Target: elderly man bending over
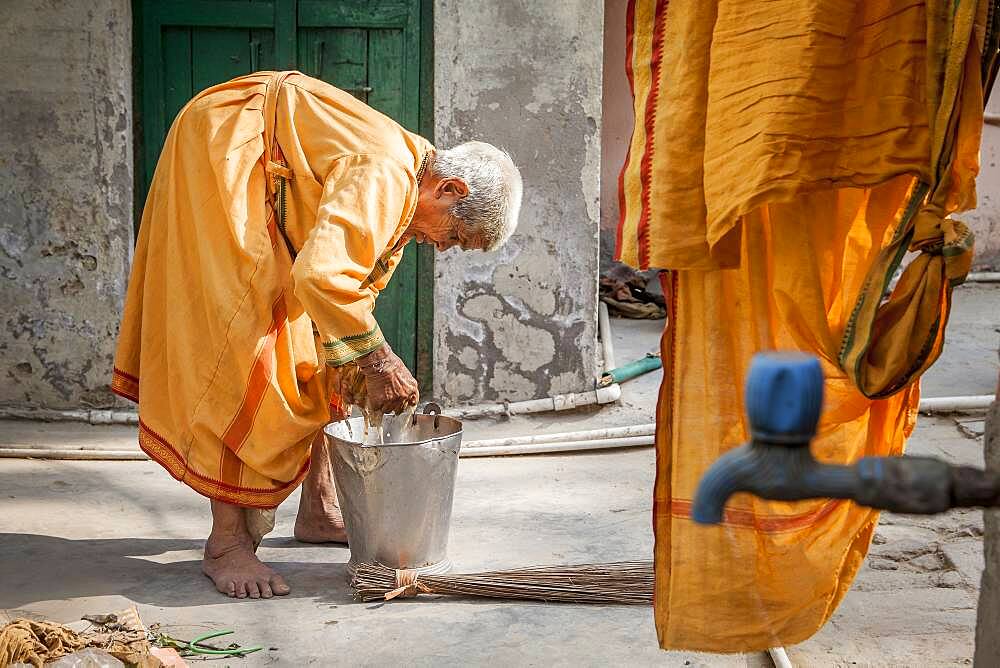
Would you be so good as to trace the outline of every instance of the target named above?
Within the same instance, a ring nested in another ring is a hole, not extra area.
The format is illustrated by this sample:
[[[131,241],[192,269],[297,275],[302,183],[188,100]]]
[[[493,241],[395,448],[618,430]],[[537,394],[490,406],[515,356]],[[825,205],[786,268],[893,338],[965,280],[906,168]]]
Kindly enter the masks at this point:
[[[364,376],[370,406],[376,411],[394,412],[418,400],[417,382],[384,340],[372,311],[411,238],[444,249],[491,250],[505,242],[516,226],[522,191],[520,174],[508,155],[488,144],[472,142],[442,151],[346,93],[297,72],[251,74],[203,91],[182,109],[168,134],[145,205],[118,344],[112,389],[139,404],[141,448],[176,478],[211,500],[213,526],[205,548],[203,571],[222,593],[235,597],[267,598],[290,591],[283,579],[254,556],[262,536],[273,527],[273,509],[305,480],[295,530],[297,539],[313,542],[345,541],[321,430],[341,401],[334,389],[338,369],[355,362]]]

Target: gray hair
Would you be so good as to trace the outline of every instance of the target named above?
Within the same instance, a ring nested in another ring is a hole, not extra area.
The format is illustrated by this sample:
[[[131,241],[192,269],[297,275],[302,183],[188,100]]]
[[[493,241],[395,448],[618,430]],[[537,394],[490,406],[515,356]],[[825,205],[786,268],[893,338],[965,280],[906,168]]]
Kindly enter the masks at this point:
[[[509,154],[490,144],[471,140],[447,150],[437,150],[431,169],[438,178],[460,178],[467,186],[470,193],[452,206],[451,215],[461,221],[469,232],[478,238],[487,252],[497,249],[512,235],[517,225],[523,190],[521,175]]]

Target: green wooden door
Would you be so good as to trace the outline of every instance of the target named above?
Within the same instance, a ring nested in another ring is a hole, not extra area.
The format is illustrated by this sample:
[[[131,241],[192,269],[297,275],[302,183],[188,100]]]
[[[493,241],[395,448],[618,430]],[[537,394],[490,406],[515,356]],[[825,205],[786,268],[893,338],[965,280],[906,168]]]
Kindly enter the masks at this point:
[[[183,105],[201,89],[258,70],[297,69],[348,91],[414,132],[429,127],[426,99],[421,99],[422,78],[427,79],[428,34],[421,37],[430,27],[429,9],[417,0],[137,0],[134,4],[136,31],[136,93],[139,142],[139,196],[143,200],[170,124]],[[390,344],[426,387],[430,381],[432,253],[409,246],[387,289],[378,298],[375,315]]]

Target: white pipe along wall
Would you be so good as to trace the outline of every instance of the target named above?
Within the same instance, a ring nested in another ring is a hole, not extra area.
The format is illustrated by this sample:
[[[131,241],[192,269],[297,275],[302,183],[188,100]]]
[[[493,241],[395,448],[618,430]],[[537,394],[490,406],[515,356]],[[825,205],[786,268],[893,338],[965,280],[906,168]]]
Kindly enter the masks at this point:
[[[655,423],[645,423],[631,426],[570,432],[564,432],[472,441],[463,444],[461,455],[465,457],[515,455],[646,446],[654,443]],[[101,460],[144,460],[149,458],[142,452],[130,450],[16,448],[0,448],[0,458],[78,459]],[[994,395],[975,395],[964,397],[942,397],[921,399],[918,410],[927,413],[944,413],[988,408],[994,399]]]
[[[543,434],[473,441],[463,444],[460,454],[461,457],[498,456],[545,453],[648,446],[654,444],[655,423],[648,423],[639,425],[570,432]]]
[[[654,441],[654,435],[650,433],[645,435],[585,438],[573,440],[559,440],[536,443],[529,442],[532,437],[526,437],[527,442],[519,442],[515,439],[497,439],[493,441],[509,441],[503,444],[491,443],[491,440],[473,441],[463,444],[459,455],[463,457],[475,457],[532,454],[632,447],[644,447],[652,445]],[[140,450],[122,450],[28,448],[14,447],[12,448],[0,448],[0,458],[27,458],[68,460],[144,461],[150,458]],[[629,427],[620,429],[636,431],[644,430]],[[548,436],[562,436],[557,434]]]
[[[465,410],[485,408],[489,410],[470,417],[501,416],[512,414],[538,412],[538,410],[520,410],[520,403],[533,404],[537,402],[539,406],[558,406],[546,410],[561,410],[578,406],[615,401],[620,397],[621,387],[615,384],[589,392],[507,404],[499,404],[446,411],[446,415],[458,418],[467,417]],[[138,425],[138,414],[133,411],[83,410],[25,410],[0,407],[0,419],[34,420],[48,422],[72,421],[98,425]],[[971,395],[965,396],[922,398],[918,410],[927,413],[944,413],[968,410],[980,410],[988,408],[994,399],[994,395]]]
[[[599,305],[598,315],[599,333],[602,348],[604,372],[608,372],[615,368],[616,365],[609,314],[607,304],[602,301]]]
[[[446,410],[445,415],[461,419],[472,419],[484,417],[494,417],[567,410],[578,407],[611,403],[618,401],[621,395],[621,387],[617,383],[586,392],[558,395],[532,400],[494,404],[485,404]]]

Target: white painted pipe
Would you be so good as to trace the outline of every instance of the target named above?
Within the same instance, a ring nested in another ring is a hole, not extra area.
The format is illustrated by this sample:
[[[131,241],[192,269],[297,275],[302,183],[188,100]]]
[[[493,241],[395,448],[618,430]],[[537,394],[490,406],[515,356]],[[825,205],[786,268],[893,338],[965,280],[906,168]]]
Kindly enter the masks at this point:
[[[540,399],[506,403],[477,405],[445,411],[446,415],[460,419],[568,410],[573,408],[590,405],[598,405],[616,402],[621,398],[621,387],[617,383],[586,392],[557,395]],[[16,419],[50,421],[74,421],[98,425],[117,424],[138,424],[138,415],[134,412],[125,411],[69,410],[64,411],[44,410],[27,410],[0,408],[0,419]]]
[[[448,410],[445,414],[458,418],[469,418],[564,410],[580,406],[609,403],[619,400],[621,393],[620,385],[614,384],[594,391],[505,404],[488,404]],[[44,421],[69,421],[87,423],[94,425],[138,425],[138,414],[132,411],[92,410],[62,410],[40,409],[31,410],[0,407],[0,419],[14,419]],[[918,409],[923,412],[942,412],[985,409],[994,401],[994,395],[971,395],[965,396],[923,398]]]
[[[617,383],[590,391],[560,395],[533,400],[495,404],[476,405],[448,410],[444,414],[458,418],[472,418],[567,410],[582,406],[617,402],[621,395],[621,387]],[[57,410],[43,409],[29,410],[0,407],[0,419],[14,419],[48,421],[72,421],[99,425],[118,424],[133,425],[138,424],[138,414],[133,411],[87,410]]]
[[[775,668],[794,668],[793,664],[792,664],[784,647],[776,647],[768,650],[768,653],[771,659],[774,664]]]
[[[615,384],[590,392],[566,395],[506,404],[484,405],[453,409],[445,412],[447,415],[458,418],[469,418],[564,410],[578,406],[608,403],[620,398],[621,390],[619,385]],[[967,396],[939,397],[924,398],[920,401],[919,410],[923,412],[947,412],[965,410],[976,410],[988,408],[994,400],[994,395],[971,395]],[[601,390],[614,390],[601,398]]]
[[[574,432],[568,432],[475,441],[471,441],[463,445],[462,456],[496,456],[610,448],[652,445],[655,432],[655,422],[633,426]],[[988,408],[995,399],[991,394],[976,396],[928,398],[920,401],[919,410],[923,412],[945,412]]]
[[[0,407],[0,419],[16,419],[42,421],[66,421],[81,422],[96,425],[123,424],[138,424],[138,413],[130,410],[75,409],[67,410],[41,409],[20,409],[8,407]]]
[[[654,441],[653,433],[642,434],[647,425],[588,432],[572,432],[524,438],[521,443],[515,438],[472,441],[462,445],[461,457],[474,457],[516,455],[650,446]],[[150,458],[140,450],[117,450],[9,447],[0,449],[0,458],[31,458],[55,460],[138,461],[145,461]],[[609,437],[579,438],[572,440],[543,440],[585,434],[593,434],[602,431],[612,434],[640,434]]]
[[[609,372],[616,367],[611,327],[607,304],[602,301],[599,304],[598,315],[599,335],[602,346],[604,366],[604,371]]]
[[[972,395],[970,396],[936,397],[921,399],[919,406],[920,412],[951,412],[965,410],[976,410],[989,408],[995,399],[995,395]]]
[[[617,401],[621,395],[621,389],[618,383],[593,391],[504,404],[489,404],[449,410],[445,414],[458,418],[510,415],[567,409],[586,405],[603,404]],[[132,411],[92,410],[58,410],[44,409],[30,410],[0,407],[0,419],[14,419],[48,421],[70,421],[101,425],[138,425],[138,414]],[[965,410],[979,410],[988,408],[995,399],[994,395],[971,395],[965,396],[923,398],[918,406],[921,412],[947,412]]]
[[[533,400],[500,404],[489,404],[477,405],[447,410],[444,414],[458,418],[473,418],[567,410],[582,406],[617,402],[621,395],[621,388],[617,383],[591,391],[559,395]],[[86,423],[94,425],[138,425],[138,414],[134,411],[88,410],[21,409],[0,407],[0,419],[15,419],[51,422],[69,421]]]
[[[144,461],[150,458],[140,450],[109,450],[87,449],[7,447],[0,449],[0,458],[30,458],[56,460],[84,460],[107,461]]]
[[[1000,282],[1000,272],[974,272],[967,275],[965,282]]]
[[[518,455],[648,446],[654,443],[655,423],[645,423],[631,426],[569,432],[563,432],[471,441],[463,445],[462,457]],[[0,458],[28,458],[51,459],[127,461],[141,461],[149,459],[142,451],[134,450],[57,449],[41,448],[9,448],[0,448]],[[994,400],[994,395],[975,395],[962,397],[942,397],[922,399],[918,409],[923,412],[944,412],[988,408]],[[561,395],[557,397],[520,403],[552,402],[562,398],[565,403],[573,403],[579,395]],[[620,395],[620,386],[612,385],[602,390],[617,389]],[[510,404],[513,413],[518,410],[517,404]],[[598,391],[581,395],[598,395]]]
[[[508,402],[500,404],[484,404],[452,409],[445,411],[445,415],[461,419],[508,416],[512,415],[566,410],[582,406],[606,404],[618,401],[621,395],[621,387],[617,383],[604,387],[600,387],[592,391],[552,396],[539,399],[516,402]]]
[[[562,432],[471,441],[463,444],[463,448],[498,447],[517,445],[549,444],[570,441],[586,441],[608,439],[627,438],[641,436],[647,436],[655,434],[655,423],[646,423],[632,426],[566,432]]]
[[[473,442],[463,446],[460,452],[460,457],[480,457],[536,454],[635,447],[643,447],[653,445],[655,436],[651,435],[641,436],[543,443],[499,446],[478,446]]]
[[[631,426],[564,432],[472,441],[463,444],[462,456],[483,456],[521,454],[627,447],[638,447],[652,444],[655,431],[655,422]],[[105,450],[93,449],[9,447],[0,449],[0,458],[29,458],[52,459],[130,461],[143,461],[149,458],[140,450]]]

